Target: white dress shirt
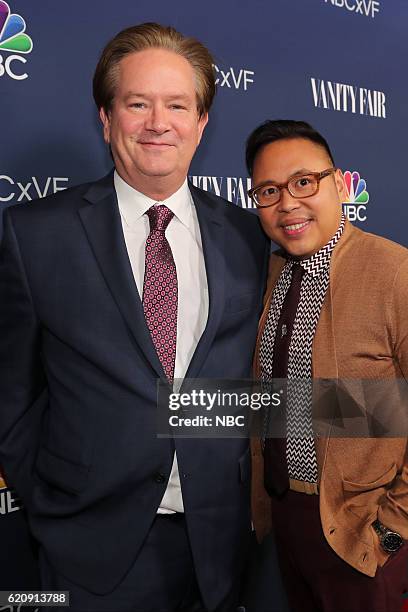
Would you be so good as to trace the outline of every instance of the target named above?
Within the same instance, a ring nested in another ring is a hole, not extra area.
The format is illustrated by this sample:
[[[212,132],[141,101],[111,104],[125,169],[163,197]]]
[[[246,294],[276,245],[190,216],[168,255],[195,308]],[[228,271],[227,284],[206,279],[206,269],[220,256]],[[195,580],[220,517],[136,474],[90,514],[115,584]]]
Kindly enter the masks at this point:
[[[117,196],[126,246],[139,295],[142,300],[145,263],[145,244],[150,231],[150,223],[145,211],[155,204],[164,204],[175,214],[166,230],[165,234],[171,248],[176,268],[178,287],[177,338],[174,379],[176,388],[178,380],[184,377],[196,347],[206,325],[208,316],[208,287],[199,224],[194,204],[186,180],[177,192],[164,201],[158,202],[139,192],[125,182],[115,170],[114,177],[114,184]],[[176,453],[167,487],[159,508],[158,513],[180,512],[184,510]]]

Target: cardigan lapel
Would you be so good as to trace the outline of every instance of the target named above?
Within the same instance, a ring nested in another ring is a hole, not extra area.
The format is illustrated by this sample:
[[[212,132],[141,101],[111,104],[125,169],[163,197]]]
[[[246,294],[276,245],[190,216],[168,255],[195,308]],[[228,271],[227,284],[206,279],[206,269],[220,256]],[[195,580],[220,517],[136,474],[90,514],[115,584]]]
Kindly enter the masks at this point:
[[[316,393],[321,395],[327,386],[327,395],[324,404],[324,415],[317,414],[314,400],[313,413],[315,423],[319,422],[317,429],[318,436],[316,446],[320,480],[325,466],[331,430],[335,419],[337,424],[341,426],[340,402],[337,391],[337,383],[339,376],[336,345],[336,333],[334,317],[334,303],[338,276],[341,272],[341,265],[342,257],[352,241],[354,229],[350,222],[346,220],[343,234],[332,254],[330,269],[330,281],[328,290],[322,307],[313,342],[312,365],[314,379],[327,380],[327,385],[324,381],[319,383]],[[330,381],[335,381],[335,388]],[[329,408],[326,407],[329,401]],[[318,418],[323,415],[323,419]]]

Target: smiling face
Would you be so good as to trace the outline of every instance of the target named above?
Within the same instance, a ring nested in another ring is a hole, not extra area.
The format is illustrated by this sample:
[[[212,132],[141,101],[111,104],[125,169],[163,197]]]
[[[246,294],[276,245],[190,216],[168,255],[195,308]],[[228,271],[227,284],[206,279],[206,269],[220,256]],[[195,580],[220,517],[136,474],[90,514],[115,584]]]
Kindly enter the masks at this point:
[[[176,53],[162,49],[148,49],[129,54],[120,61],[114,100],[110,112],[101,109],[100,115],[104,128],[104,140],[110,144],[116,168],[120,176],[130,185],[153,199],[164,200],[179,188],[185,180],[191,160],[200,141],[203,131],[208,119],[207,115],[198,117],[194,70],[188,61]]]
[[[261,222],[265,231],[270,238],[293,256],[304,258],[314,254],[328,242],[336,232],[340,224],[342,209],[341,204],[344,197],[344,183],[341,171],[337,171],[321,180],[318,193],[308,198],[293,198],[285,188],[281,192],[281,198],[278,203],[268,208],[258,209]],[[254,187],[268,181],[278,184],[285,183],[294,175],[303,175],[313,172],[320,172],[329,168],[332,164],[324,148],[307,139],[295,138],[278,140],[264,146],[256,156],[253,168],[252,183]]]

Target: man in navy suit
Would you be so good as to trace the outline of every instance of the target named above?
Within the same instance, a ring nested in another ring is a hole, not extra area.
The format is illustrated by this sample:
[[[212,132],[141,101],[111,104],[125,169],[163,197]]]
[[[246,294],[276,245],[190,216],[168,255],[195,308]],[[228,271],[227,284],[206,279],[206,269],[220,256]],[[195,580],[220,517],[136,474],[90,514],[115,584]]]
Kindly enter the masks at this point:
[[[186,377],[235,379],[249,377],[266,271],[268,246],[256,217],[192,186],[185,177],[205,127],[215,88],[211,54],[199,42],[157,24],[143,24],[120,32],[104,49],[94,77],[94,95],[116,170],[102,180],[72,188],[33,204],[13,206],[6,211],[0,259],[0,394],[0,462],[25,503],[32,532],[39,543],[43,589],[70,590],[72,610],[153,612],[234,610],[250,532],[249,491],[250,456],[247,439],[186,439],[157,436],[156,399],[158,378],[169,384]]]

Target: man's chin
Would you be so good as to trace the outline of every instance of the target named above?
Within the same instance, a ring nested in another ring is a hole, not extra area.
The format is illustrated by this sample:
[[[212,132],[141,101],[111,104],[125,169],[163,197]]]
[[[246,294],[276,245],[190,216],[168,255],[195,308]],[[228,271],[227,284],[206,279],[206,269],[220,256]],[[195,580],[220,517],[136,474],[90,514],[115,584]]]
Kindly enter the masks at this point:
[[[158,178],[163,177],[163,178],[168,177],[175,173],[175,168],[173,164],[159,163],[148,163],[138,166],[134,165],[134,170],[147,177],[154,177]]]
[[[174,170],[167,168],[162,167],[144,166],[137,166],[133,165],[125,170],[128,177],[132,179],[133,182],[137,182],[141,181],[144,182],[147,180],[157,180],[155,181],[165,180],[172,177]]]
[[[315,251],[312,246],[307,244],[303,241],[298,240],[298,241],[293,240],[289,241],[285,240],[277,240],[272,237],[272,241],[274,242],[289,255],[294,258],[301,259],[306,258],[312,255]]]

